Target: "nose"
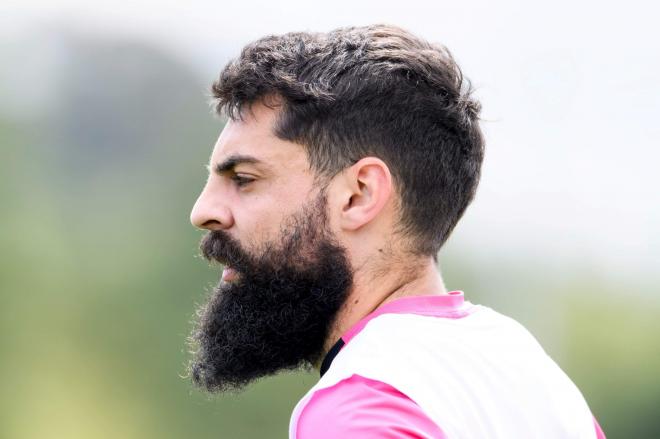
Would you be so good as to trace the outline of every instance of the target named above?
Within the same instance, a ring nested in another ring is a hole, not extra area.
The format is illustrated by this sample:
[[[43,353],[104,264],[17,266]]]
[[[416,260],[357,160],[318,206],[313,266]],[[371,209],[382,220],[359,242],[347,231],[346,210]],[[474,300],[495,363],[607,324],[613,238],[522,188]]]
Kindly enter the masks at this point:
[[[210,190],[207,185],[199,196],[192,209],[190,216],[190,220],[193,226],[201,229],[212,230],[224,230],[230,228],[234,222],[232,214],[227,205],[223,202],[221,197]]]

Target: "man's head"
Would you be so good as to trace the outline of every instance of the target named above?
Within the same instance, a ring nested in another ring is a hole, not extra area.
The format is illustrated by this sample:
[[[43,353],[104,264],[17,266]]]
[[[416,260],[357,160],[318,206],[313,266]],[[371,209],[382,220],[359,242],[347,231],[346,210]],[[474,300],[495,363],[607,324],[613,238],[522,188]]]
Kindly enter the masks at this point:
[[[239,57],[228,64],[212,87],[218,112],[230,117],[212,153],[209,179],[191,214],[192,224],[210,231],[201,243],[204,256],[228,266],[216,291],[202,312],[193,339],[197,353],[192,365],[193,378],[211,390],[240,387],[254,378],[318,361],[331,324],[354,286],[355,274],[362,270],[381,271],[400,261],[434,257],[475,195],[483,154],[483,140],[478,124],[479,104],[470,97],[470,88],[447,49],[426,42],[392,25],[341,29],[325,34],[296,33],[266,37],[246,46]]]

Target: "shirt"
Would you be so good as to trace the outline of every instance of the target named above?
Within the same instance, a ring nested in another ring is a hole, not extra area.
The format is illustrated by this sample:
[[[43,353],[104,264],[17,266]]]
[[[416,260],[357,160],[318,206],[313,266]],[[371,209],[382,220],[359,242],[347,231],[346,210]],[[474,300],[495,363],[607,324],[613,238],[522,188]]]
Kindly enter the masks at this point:
[[[446,295],[406,297],[387,303],[357,323],[342,336],[326,356],[321,368],[322,378],[300,401],[293,412],[290,425],[290,438],[304,439],[345,438],[506,438],[519,437],[568,438],[605,438],[578,389],[547,355],[529,332],[515,321],[488,308],[465,301],[463,291],[452,291]]]

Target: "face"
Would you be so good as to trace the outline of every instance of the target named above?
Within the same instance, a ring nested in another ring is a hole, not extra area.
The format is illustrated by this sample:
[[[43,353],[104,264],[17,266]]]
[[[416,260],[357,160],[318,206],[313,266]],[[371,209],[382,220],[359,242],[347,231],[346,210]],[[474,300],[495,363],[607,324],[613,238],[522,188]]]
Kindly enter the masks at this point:
[[[277,112],[262,105],[254,104],[252,115],[248,112],[243,122],[228,122],[215,145],[210,161],[208,180],[191,212],[191,223],[197,227],[209,230],[223,230],[245,245],[256,248],[258,244],[276,236],[278,229],[284,218],[300,209],[315,192],[313,171],[309,167],[307,157],[301,146],[280,139],[273,135],[272,128]]]
[[[192,224],[210,231],[202,238],[201,251],[205,258],[225,265],[221,280],[207,302],[199,311],[196,326],[191,336],[193,355],[190,370],[194,382],[210,391],[238,390],[255,379],[281,370],[309,366],[318,362],[331,325],[347,295],[352,283],[352,271],[344,248],[337,242],[328,222],[328,204],[324,188],[315,186],[304,150],[298,145],[278,139],[271,132],[276,111],[255,105],[253,115],[240,122],[227,124],[216,145],[211,159],[209,179],[191,214]]]

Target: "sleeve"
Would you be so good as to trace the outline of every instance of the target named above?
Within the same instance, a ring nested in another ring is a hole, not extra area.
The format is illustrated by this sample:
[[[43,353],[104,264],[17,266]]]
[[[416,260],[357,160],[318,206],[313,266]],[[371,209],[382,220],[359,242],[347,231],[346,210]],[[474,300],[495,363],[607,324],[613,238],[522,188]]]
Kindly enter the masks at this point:
[[[606,437],[603,431],[595,417],[593,419],[596,432],[596,438],[599,439],[606,439]]]
[[[421,438],[428,439],[446,439],[446,435],[422,410],[415,402],[393,387],[382,382],[365,378],[359,375],[353,375],[331,387],[319,390],[314,394],[303,410],[299,418],[297,428],[297,439],[319,439],[354,438],[369,439],[374,438],[397,439]]]

